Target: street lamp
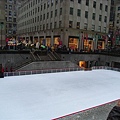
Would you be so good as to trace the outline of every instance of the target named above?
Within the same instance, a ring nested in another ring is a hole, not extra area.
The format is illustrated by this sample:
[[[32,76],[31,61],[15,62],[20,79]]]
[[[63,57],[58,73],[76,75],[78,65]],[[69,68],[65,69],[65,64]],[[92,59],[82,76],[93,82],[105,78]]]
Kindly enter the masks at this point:
[[[3,24],[5,23],[1,22],[0,24],[1,30],[1,50],[2,48],[2,32]]]

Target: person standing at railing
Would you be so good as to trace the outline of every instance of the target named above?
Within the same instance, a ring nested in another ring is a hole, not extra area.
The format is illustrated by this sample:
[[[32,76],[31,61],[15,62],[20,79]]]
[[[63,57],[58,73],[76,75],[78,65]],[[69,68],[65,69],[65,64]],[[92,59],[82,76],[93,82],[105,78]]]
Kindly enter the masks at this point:
[[[13,72],[13,69],[11,65],[10,71]]]
[[[117,105],[113,107],[108,116],[107,120],[120,120],[120,101],[119,99]]]
[[[5,71],[8,72],[8,69],[7,66]]]
[[[4,78],[4,68],[2,67],[0,71],[0,78]]]

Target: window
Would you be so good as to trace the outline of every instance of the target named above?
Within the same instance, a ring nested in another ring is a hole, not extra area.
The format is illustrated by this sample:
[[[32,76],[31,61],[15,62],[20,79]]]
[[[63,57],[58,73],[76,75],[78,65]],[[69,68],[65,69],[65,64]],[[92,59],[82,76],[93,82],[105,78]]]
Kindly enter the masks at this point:
[[[107,16],[105,16],[104,21],[105,22],[107,22]]]
[[[38,13],[39,11],[39,6],[38,8]]]
[[[118,11],[120,11],[120,5],[118,8]]]
[[[47,22],[46,29],[48,29],[48,24]]]
[[[119,20],[117,20],[117,24],[119,24]]]
[[[47,14],[47,20],[49,17],[49,11]]]
[[[50,23],[50,29],[52,29],[52,23]]]
[[[99,21],[103,20],[102,19],[102,15],[99,15]]]
[[[86,23],[84,23],[84,29],[88,30],[87,29],[88,24]]]
[[[103,31],[106,33],[106,28],[105,26]]]
[[[57,22],[54,23],[54,28],[58,27],[57,26]]]
[[[101,32],[101,26],[98,26],[98,31]]]
[[[16,18],[13,18],[13,22],[16,22]]]
[[[95,28],[95,25],[92,25],[92,29],[94,32]]]
[[[57,15],[57,8],[55,11],[55,18]]]
[[[41,6],[41,12],[42,10],[42,4]]]
[[[58,4],[58,0],[56,0],[55,4],[56,2],[56,6]]]
[[[49,8],[49,4],[50,4],[48,0],[47,4],[47,8]]]
[[[45,24],[43,24],[43,30],[45,30]]]
[[[37,18],[37,22],[39,22],[39,15]]]
[[[9,5],[9,10],[12,10],[12,5]]]
[[[72,28],[73,24],[73,21],[69,21],[69,28]]]
[[[42,21],[42,14],[40,17],[40,21]]]
[[[9,15],[11,16],[12,15],[12,11],[9,11]]]
[[[80,29],[80,22],[77,22],[77,24],[76,28],[79,29]]]
[[[62,22],[60,20],[59,23],[59,28],[63,27],[61,26]]]
[[[60,15],[62,15],[62,8],[60,8]]]
[[[45,20],[45,13],[43,16],[43,20]]]
[[[46,9],[46,4],[44,4],[44,9]]]
[[[88,18],[88,11],[85,11],[85,18]]]
[[[95,13],[93,13],[92,18],[94,21],[95,19]]]
[[[77,16],[80,16],[81,14],[81,10],[79,8],[77,11]]]
[[[73,9],[74,8],[70,7],[70,15],[73,15]]]
[[[78,0],[78,3],[81,4],[81,0]]]
[[[106,4],[105,6],[105,10],[107,13],[108,9],[108,6]]]
[[[86,6],[89,6],[89,0],[86,0]]]
[[[51,0],[51,6],[53,6],[53,0]]]
[[[53,11],[51,11],[51,19],[53,16]]]
[[[93,1],[93,8],[96,8],[96,1]]]
[[[100,3],[100,10],[102,10],[102,3]]]

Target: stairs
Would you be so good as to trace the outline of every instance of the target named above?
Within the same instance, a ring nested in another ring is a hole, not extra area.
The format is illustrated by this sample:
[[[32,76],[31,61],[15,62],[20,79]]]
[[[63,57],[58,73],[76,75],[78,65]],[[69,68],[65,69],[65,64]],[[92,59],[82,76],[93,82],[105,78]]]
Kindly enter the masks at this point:
[[[51,52],[51,50],[48,54],[49,58],[53,61],[61,61],[61,59],[59,55],[55,52]]]

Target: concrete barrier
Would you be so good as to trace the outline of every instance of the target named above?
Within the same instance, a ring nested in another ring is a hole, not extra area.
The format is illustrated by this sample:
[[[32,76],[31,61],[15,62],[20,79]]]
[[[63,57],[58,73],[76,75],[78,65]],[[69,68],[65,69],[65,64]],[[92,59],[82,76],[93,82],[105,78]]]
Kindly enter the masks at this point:
[[[89,108],[85,110],[80,111],[73,113],[72,113],[68,115],[62,116],[57,118],[51,119],[54,120],[106,120],[108,115],[112,108],[116,105],[118,100],[114,100],[116,101],[112,101],[108,103],[106,103],[98,106],[92,107],[94,108]]]

